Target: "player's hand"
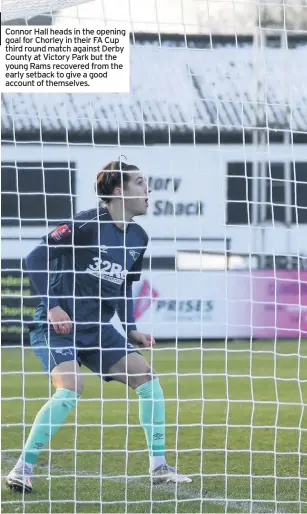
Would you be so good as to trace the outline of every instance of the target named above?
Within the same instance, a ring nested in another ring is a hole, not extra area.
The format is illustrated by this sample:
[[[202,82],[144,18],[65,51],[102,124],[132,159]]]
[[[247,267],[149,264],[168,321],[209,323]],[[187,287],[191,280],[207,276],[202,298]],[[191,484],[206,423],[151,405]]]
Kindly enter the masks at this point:
[[[70,318],[66,312],[61,308],[62,307],[57,306],[49,310],[48,320],[52,323],[54,329],[57,334],[65,334],[69,333],[72,329],[72,324]]]
[[[140,332],[136,330],[133,330],[129,332],[129,338],[140,346],[147,348],[149,348],[156,344],[156,342],[152,335]]]

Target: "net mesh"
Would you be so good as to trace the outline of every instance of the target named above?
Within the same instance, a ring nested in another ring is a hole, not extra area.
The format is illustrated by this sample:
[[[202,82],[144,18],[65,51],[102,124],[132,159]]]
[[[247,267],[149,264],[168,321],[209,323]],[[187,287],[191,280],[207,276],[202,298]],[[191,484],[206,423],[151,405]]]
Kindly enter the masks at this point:
[[[38,410],[53,394],[51,385],[28,345],[27,326],[37,302],[21,260],[39,241],[41,236],[62,220],[95,204],[92,183],[98,168],[123,153],[144,171],[153,190],[151,211],[142,223],[151,235],[141,282],[135,286],[135,314],[139,328],[164,341],[146,355],[164,387],[167,413],[167,460],[194,479],[192,484],[153,486],[148,477],[147,449],[138,418],[138,404],[135,394],[120,384],[107,385],[83,367],[86,388],[77,408],[42,454],[35,469],[34,490],[31,496],[3,492],[2,502],[5,512],[306,512],[306,486],[306,310],[307,138],[306,57],[306,1],[270,2],[220,1],[116,2],[100,0],[69,8],[69,3],[30,4],[3,2],[4,22],[34,23],[30,16],[49,15],[49,21],[58,25],[89,24],[92,19],[119,23],[131,31],[131,95],[76,95],[2,94],[2,332],[5,345],[2,349],[2,474],[7,474],[17,460]]]

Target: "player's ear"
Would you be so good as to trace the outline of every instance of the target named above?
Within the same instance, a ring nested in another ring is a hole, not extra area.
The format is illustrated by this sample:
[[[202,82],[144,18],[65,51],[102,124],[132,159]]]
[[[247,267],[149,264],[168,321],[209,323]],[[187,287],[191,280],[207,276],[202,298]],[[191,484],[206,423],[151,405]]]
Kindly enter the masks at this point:
[[[121,196],[121,188],[119,187],[115,187],[113,193],[114,196],[116,197]]]

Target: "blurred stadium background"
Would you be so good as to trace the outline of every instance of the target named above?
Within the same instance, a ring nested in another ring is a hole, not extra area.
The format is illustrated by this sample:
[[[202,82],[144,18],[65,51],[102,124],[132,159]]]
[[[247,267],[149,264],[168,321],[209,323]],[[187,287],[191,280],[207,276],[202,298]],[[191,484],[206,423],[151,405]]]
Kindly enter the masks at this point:
[[[172,454],[194,477],[194,486],[183,491],[167,489],[152,492],[145,479],[126,479],[127,473],[135,477],[147,472],[137,421],[137,405],[125,401],[125,393],[114,384],[104,392],[96,378],[87,377],[86,401],[78,411],[78,435],[73,420],[55,440],[51,463],[47,452],[42,460],[38,490],[31,499],[21,499],[4,492],[4,512],[134,512],[307,512],[305,487],[306,429],[305,411],[307,304],[307,15],[307,0],[263,1],[168,0],[163,2],[97,1],[51,13],[41,12],[25,21],[18,6],[18,19],[10,19],[7,24],[75,24],[77,20],[118,21],[131,32],[131,94],[2,94],[2,318],[3,474],[11,467],[42,398],[48,397],[49,387],[28,347],[27,324],[37,303],[21,261],[47,230],[95,202],[92,183],[99,168],[122,153],[148,176],[153,191],[150,212],[140,222],[151,236],[142,281],[137,285],[135,311],[140,328],[150,328],[161,343],[153,358],[169,399],[169,438]],[[26,6],[31,15],[38,13],[37,6]],[[3,11],[16,8],[8,0]],[[104,399],[102,422],[100,397]],[[125,440],[130,453],[126,460]]]

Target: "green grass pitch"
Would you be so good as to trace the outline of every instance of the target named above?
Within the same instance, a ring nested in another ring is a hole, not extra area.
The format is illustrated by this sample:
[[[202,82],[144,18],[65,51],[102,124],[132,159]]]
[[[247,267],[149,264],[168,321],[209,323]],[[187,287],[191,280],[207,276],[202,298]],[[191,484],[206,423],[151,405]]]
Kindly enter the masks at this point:
[[[204,343],[202,347],[198,343],[174,345],[158,345],[152,355],[152,365],[159,374],[167,401],[167,442],[169,464],[175,464],[177,455],[180,471],[193,475],[193,483],[179,486],[156,486],[151,490],[148,474],[148,461],[143,431],[138,425],[138,404],[133,392],[129,392],[129,404],[125,387],[117,383],[102,384],[96,376],[88,374],[85,378],[85,392],[77,410],[77,432],[74,426],[75,414],[71,414],[67,424],[57,434],[52,443],[52,453],[47,451],[42,454],[36,469],[38,477],[33,480],[34,492],[26,497],[2,488],[2,512],[98,513],[171,512],[307,512],[307,419],[305,405],[307,401],[307,342],[281,341],[275,344],[271,341],[250,343]],[[2,353],[2,477],[10,470],[19,454],[23,440],[38,410],[49,394],[49,379],[42,373],[39,362],[29,349],[3,347]],[[25,434],[22,425],[24,418],[27,425]]]

